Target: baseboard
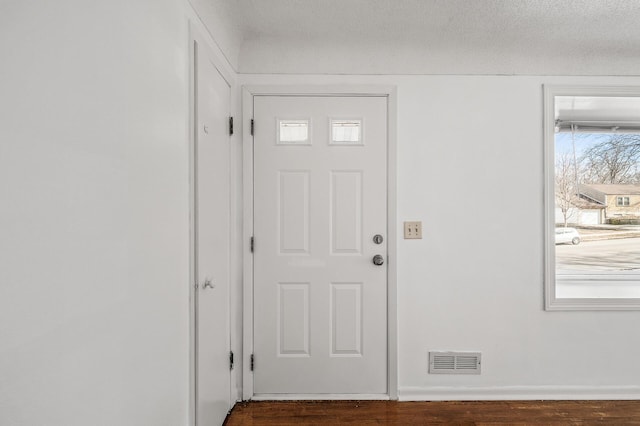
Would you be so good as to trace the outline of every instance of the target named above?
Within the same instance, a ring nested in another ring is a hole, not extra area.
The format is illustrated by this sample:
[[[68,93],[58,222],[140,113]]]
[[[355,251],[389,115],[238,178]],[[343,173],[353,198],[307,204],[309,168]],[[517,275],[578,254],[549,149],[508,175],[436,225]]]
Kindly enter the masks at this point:
[[[640,400],[640,386],[496,386],[494,387],[400,387],[398,393],[399,401],[454,401],[477,400]]]
[[[389,396],[385,394],[257,394],[250,398],[255,401],[268,400],[390,400]]]

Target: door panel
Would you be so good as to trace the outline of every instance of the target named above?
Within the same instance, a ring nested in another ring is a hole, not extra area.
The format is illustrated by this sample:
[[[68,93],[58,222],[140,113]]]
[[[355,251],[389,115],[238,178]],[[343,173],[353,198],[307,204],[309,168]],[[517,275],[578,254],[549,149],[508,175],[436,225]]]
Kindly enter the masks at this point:
[[[309,190],[310,174],[308,170],[300,171],[278,171],[278,210],[277,214],[279,218],[278,224],[280,231],[278,235],[280,248],[279,254],[308,254],[309,248]]]
[[[374,266],[372,258],[377,254],[387,257],[386,241],[380,244],[373,243],[374,234],[387,234],[387,97],[324,97],[256,96],[254,100],[254,243],[254,394],[383,394],[387,392],[387,265]]]
[[[196,42],[196,114],[195,177],[195,231],[196,281],[198,285],[196,293],[196,420],[198,425],[209,425],[222,424],[231,406],[229,356],[230,347],[229,280],[230,227],[229,223],[229,142],[228,127],[230,88],[211,61],[206,48]]]
[[[361,252],[363,217],[362,206],[362,171],[331,171],[331,178],[330,196],[331,206],[331,255],[354,254],[360,254]]]

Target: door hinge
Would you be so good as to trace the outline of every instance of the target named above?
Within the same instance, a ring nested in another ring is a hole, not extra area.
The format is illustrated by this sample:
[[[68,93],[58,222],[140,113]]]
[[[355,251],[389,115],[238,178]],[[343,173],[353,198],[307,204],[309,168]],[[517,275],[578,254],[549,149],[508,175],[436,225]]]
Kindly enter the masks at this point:
[[[229,135],[233,135],[234,133],[233,117],[229,117]]]
[[[254,360],[254,354],[251,354],[250,359],[250,370],[253,371],[254,371],[254,365],[255,367]]]
[[[254,119],[251,119],[250,126],[250,131],[251,135],[254,135]]]
[[[254,250],[254,239],[253,235],[250,239],[250,250],[253,254]]]
[[[230,351],[229,358],[230,366],[230,370],[233,370],[234,366],[234,355],[233,351]]]

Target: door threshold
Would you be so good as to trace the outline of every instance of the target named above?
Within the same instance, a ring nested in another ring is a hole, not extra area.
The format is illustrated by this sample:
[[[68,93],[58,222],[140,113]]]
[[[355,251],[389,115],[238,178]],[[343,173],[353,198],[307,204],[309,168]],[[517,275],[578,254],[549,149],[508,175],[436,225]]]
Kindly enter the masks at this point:
[[[256,394],[250,398],[255,401],[282,400],[390,400],[389,394],[268,394]]]

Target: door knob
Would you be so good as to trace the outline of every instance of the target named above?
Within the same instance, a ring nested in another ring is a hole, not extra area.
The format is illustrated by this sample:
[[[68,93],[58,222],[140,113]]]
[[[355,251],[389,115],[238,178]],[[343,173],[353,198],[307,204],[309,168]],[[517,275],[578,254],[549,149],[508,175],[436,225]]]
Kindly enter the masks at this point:
[[[378,254],[373,257],[373,263],[378,266],[383,265],[384,263],[384,259],[382,255],[381,255]]]
[[[206,278],[205,281],[204,286],[203,284],[203,289],[211,288],[212,289],[216,286],[212,284],[212,280],[210,278]]]

